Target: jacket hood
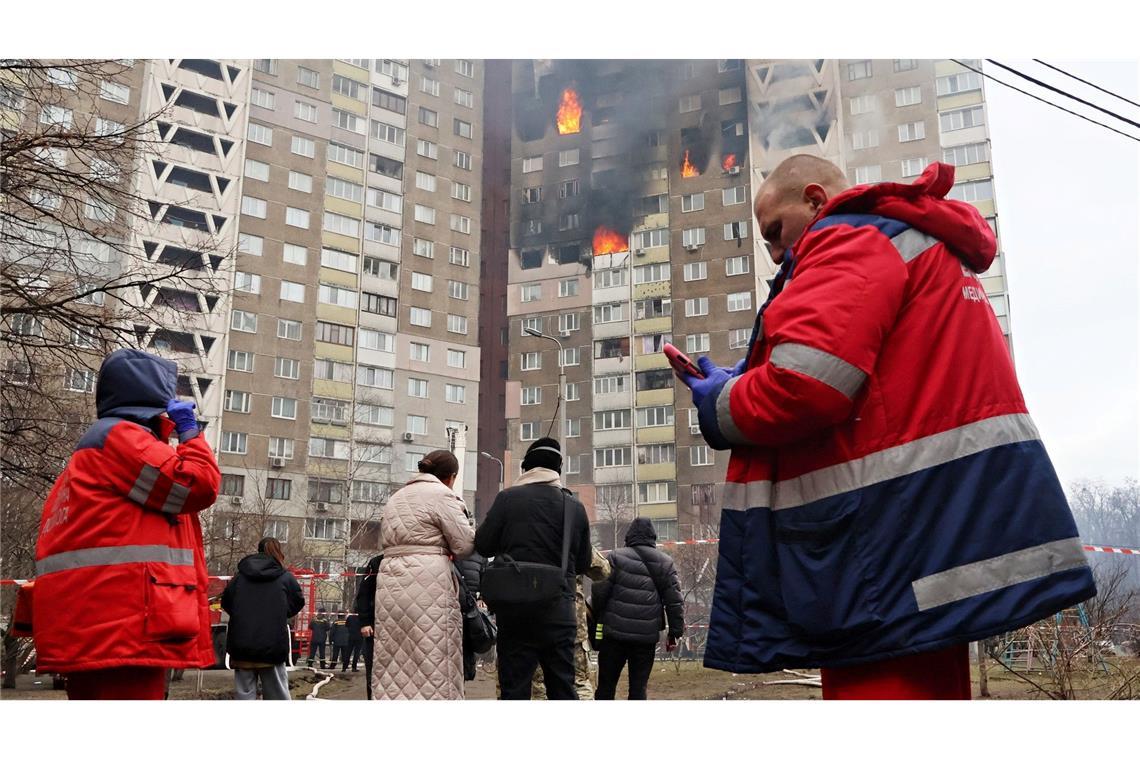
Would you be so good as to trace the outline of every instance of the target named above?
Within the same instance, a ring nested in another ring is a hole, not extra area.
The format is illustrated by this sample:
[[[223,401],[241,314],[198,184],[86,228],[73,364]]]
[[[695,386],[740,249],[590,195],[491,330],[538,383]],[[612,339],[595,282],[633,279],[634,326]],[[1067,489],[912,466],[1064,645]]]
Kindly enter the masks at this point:
[[[136,349],[120,349],[113,352],[104,359],[99,372],[96,389],[97,414],[100,418],[112,416],[147,420],[165,413],[168,401],[177,397],[177,365],[172,361]]]
[[[657,535],[650,519],[643,517],[637,517],[633,521],[627,531],[625,537],[625,546],[655,546],[657,541]]]
[[[258,553],[244,557],[238,564],[238,573],[254,581],[272,581],[284,574],[285,570],[275,559],[265,554]]]
[[[542,467],[535,467],[523,473],[511,486],[518,486],[538,483],[551,485],[559,488],[562,486],[559,473],[557,471]]]
[[[997,253],[997,243],[995,235],[981,214],[970,203],[944,198],[954,184],[955,168],[941,162],[930,165],[913,184],[889,183],[854,187],[834,197],[821,210],[815,220],[839,213],[861,213],[876,214],[901,221],[938,239],[975,272],[981,273],[988,269]]]

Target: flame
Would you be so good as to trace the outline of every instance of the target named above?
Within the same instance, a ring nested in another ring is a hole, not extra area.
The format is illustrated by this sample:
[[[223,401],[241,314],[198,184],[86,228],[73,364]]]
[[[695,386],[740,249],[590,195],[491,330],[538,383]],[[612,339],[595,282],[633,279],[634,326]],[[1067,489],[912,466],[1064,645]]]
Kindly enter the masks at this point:
[[[699,176],[700,173],[694,165],[689,161],[689,150],[685,150],[683,160],[681,166],[681,174],[683,178],[689,178]]]
[[[563,91],[560,105],[557,115],[557,125],[559,134],[574,134],[580,132],[582,108],[576,91],[568,87]]]
[[[722,164],[723,170],[727,172],[731,169],[736,166],[737,162],[736,155],[734,154],[727,154],[724,158]]]
[[[628,238],[613,230],[604,226],[599,226],[596,230],[593,237],[593,255],[600,255],[620,252],[624,252],[629,250]]]

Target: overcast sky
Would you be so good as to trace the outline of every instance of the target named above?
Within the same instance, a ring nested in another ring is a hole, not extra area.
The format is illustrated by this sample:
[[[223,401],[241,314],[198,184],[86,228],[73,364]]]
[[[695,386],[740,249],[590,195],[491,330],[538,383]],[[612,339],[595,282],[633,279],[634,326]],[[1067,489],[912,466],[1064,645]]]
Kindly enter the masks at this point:
[[[1138,215],[1140,211],[1140,145],[987,80],[986,89],[1002,250],[1006,260],[1015,360],[1027,403],[1063,483],[1088,477],[1114,482],[1138,475],[1138,421]],[[1137,63],[1045,61],[1139,103]],[[1140,110],[1059,75],[1038,77],[1139,122]],[[998,58],[1001,62],[1034,75],[1049,73],[1033,62]],[[989,65],[985,71],[1006,81],[1018,82],[1013,76]],[[1122,129],[1140,135],[1140,130],[1118,124]],[[1112,121],[1101,113],[1099,121]]]

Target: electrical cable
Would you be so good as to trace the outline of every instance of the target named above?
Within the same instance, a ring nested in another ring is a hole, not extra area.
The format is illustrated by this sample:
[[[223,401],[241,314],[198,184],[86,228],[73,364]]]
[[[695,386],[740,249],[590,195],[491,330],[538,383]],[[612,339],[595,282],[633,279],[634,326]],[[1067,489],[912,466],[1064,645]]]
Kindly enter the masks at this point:
[[[1134,106],[1140,107],[1140,103],[1138,103],[1088,81],[1039,59],[1033,59],[1035,62],[1084,84],[1097,90],[1130,104]]]
[[[1005,82],[981,71],[981,70],[955,59],[949,59],[965,68],[1006,87],[1046,104],[1123,136],[1136,142],[1140,142],[1140,138],[1126,133],[1071,110]]]
[[[985,59],[990,63],[1016,75],[1039,86],[1087,106],[1135,127],[1140,127],[1140,123],[1097,105],[1024,73],[991,59]]]

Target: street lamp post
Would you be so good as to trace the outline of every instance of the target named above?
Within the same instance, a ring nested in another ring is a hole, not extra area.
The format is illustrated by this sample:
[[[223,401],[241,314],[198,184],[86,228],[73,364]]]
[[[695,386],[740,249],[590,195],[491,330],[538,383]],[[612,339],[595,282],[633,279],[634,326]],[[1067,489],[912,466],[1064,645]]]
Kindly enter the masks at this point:
[[[531,336],[547,339],[555,342],[558,348],[559,378],[559,409],[560,413],[559,420],[560,430],[558,438],[561,446],[567,434],[566,427],[566,406],[565,375],[563,363],[563,348],[561,342],[556,338],[529,327],[524,327],[524,331]],[[566,451],[564,447],[563,452],[564,459]]]
[[[504,476],[505,474],[503,461],[487,452],[479,451],[480,456],[496,461],[499,466],[500,475],[499,480],[499,491],[502,491],[504,486]]]

